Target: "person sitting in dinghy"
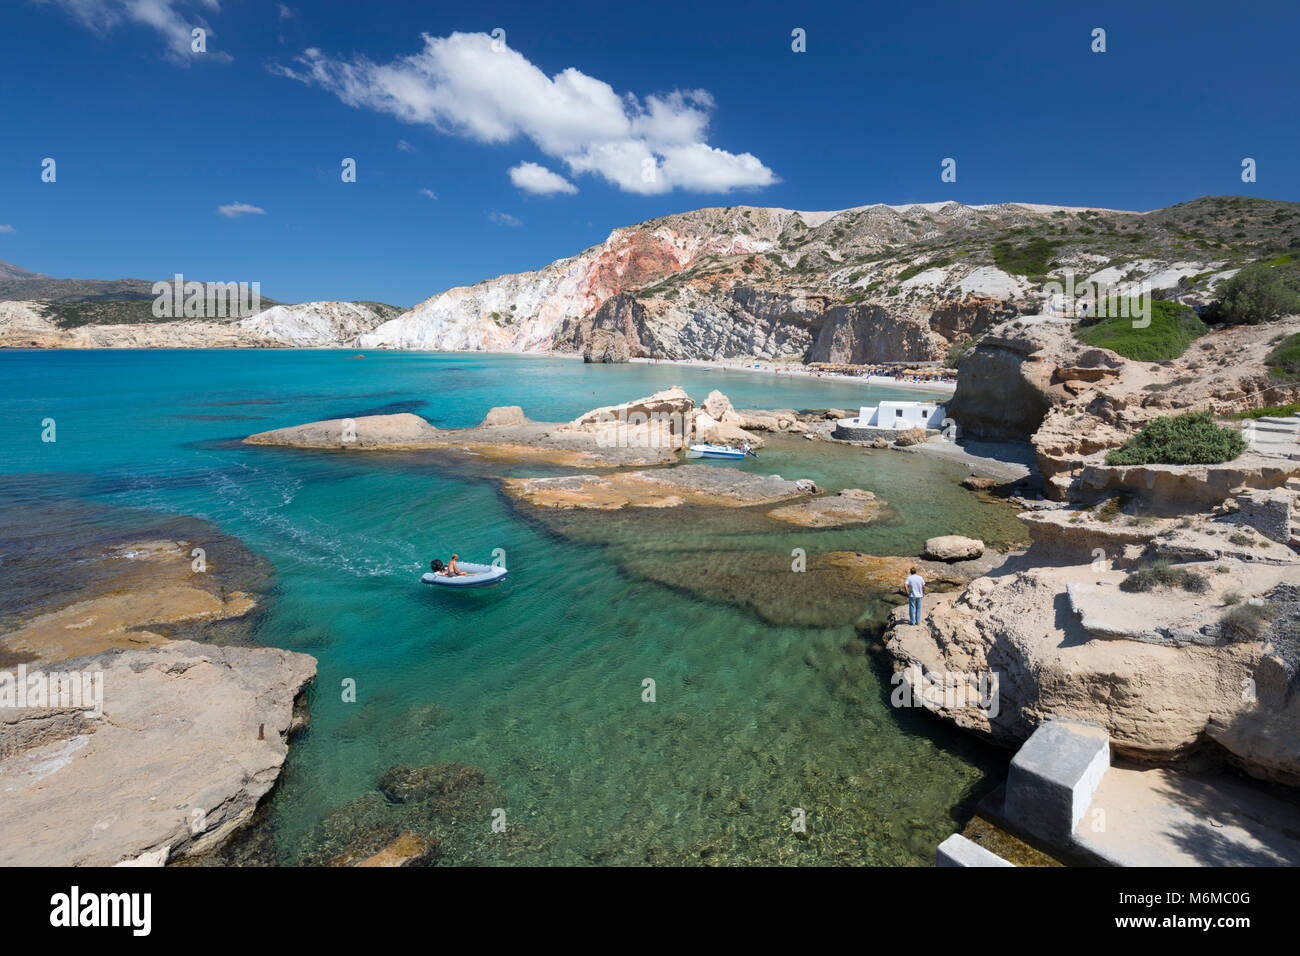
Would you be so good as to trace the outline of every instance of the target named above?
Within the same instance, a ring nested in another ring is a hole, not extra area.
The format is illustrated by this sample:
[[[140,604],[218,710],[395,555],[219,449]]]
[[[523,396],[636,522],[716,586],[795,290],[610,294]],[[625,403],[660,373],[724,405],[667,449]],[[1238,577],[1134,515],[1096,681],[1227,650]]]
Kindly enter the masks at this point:
[[[430,565],[431,571],[435,574],[448,577],[465,575],[469,573],[462,570],[457,566],[458,554],[453,554],[448,565],[446,565],[439,559],[432,560]]]

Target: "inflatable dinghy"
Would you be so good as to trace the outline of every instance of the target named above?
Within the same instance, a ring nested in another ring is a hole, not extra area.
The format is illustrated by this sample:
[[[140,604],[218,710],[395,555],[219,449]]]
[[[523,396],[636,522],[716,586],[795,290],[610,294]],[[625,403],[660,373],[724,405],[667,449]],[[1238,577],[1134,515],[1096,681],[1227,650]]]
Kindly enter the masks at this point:
[[[467,573],[456,576],[449,576],[441,572],[426,572],[420,577],[423,583],[452,588],[470,588],[491,586],[505,579],[508,573],[506,567],[460,562],[458,568]]]

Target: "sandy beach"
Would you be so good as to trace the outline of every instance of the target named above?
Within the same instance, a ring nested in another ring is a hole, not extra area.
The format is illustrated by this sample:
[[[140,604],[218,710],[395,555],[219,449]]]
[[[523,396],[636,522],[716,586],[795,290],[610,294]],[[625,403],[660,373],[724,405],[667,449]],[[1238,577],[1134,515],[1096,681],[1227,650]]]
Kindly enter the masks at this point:
[[[631,358],[629,362],[645,364],[690,366],[695,368],[766,373],[786,376],[828,380],[837,380],[864,384],[913,389],[934,394],[951,395],[956,389],[956,382],[919,382],[887,376],[874,375],[868,376],[847,375],[814,369],[806,366],[736,359],[702,360],[674,360],[639,358]]]

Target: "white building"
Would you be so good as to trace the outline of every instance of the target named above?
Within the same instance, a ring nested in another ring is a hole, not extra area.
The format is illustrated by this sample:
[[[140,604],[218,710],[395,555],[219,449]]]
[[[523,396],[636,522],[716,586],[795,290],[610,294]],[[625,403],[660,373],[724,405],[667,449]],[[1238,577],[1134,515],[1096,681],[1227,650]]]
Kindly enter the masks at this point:
[[[904,430],[914,428],[942,428],[945,416],[945,406],[932,403],[909,401],[897,401],[893,402],[883,402],[876,406],[861,407],[857,418],[840,420],[843,425],[850,428],[863,427]]]

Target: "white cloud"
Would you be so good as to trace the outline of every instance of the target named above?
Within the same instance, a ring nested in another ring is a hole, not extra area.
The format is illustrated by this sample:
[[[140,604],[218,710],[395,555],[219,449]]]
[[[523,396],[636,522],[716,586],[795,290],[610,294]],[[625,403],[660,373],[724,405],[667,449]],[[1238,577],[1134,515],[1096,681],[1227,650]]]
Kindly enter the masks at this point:
[[[290,19],[294,17],[294,11],[284,4],[277,4],[277,10],[280,19]]]
[[[16,231],[12,225],[4,224],[0,224],[0,234],[6,234],[13,233]]]
[[[493,222],[499,225],[511,227],[518,227],[523,225],[522,221],[510,214],[493,210],[488,214],[488,218]]]
[[[437,200],[437,196],[431,189],[424,187],[419,190],[419,194],[428,198],[431,200]]]
[[[85,27],[101,34],[107,34],[124,23],[148,26],[160,34],[165,41],[164,54],[173,63],[187,66],[194,61],[206,59],[218,62],[230,62],[233,58],[224,51],[210,49],[204,53],[192,52],[192,30],[200,26],[207,31],[209,41],[215,35],[202,15],[203,11],[220,13],[220,0],[36,0],[42,4],[51,4],[60,8]]]
[[[216,211],[221,215],[230,218],[235,218],[247,214],[252,214],[265,215],[265,210],[257,206],[240,202],[236,202],[231,204],[219,206]]]
[[[403,138],[398,140],[397,147],[400,151],[407,152],[415,152],[416,148]]]
[[[571,174],[594,173],[630,193],[656,194],[678,189],[707,192],[766,186],[778,181],[773,171],[750,153],[735,154],[708,145],[706,138],[710,114],[716,106],[706,90],[678,90],[659,95],[617,94],[609,84],[569,67],[550,78],[521,54],[508,48],[494,52],[492,38],[485,34],[454,33],[445,38],[423,35],[423,51],[380,65],[363,57],[333,58],[312,47],[295,59],[295,66],[273,65],[272,71],[335,94],[344,104],[386,113],[406,122],[429,125],[447,134],[495,145],[525,137],[544,153],[564,163]]]
[[[578,192],[577,187],[560,175],[538,164],[531,162],[525,162],[509,170],[510,181],[518,188],[526,192],[538,195],[552,195],[557,193],[574,194]]]

